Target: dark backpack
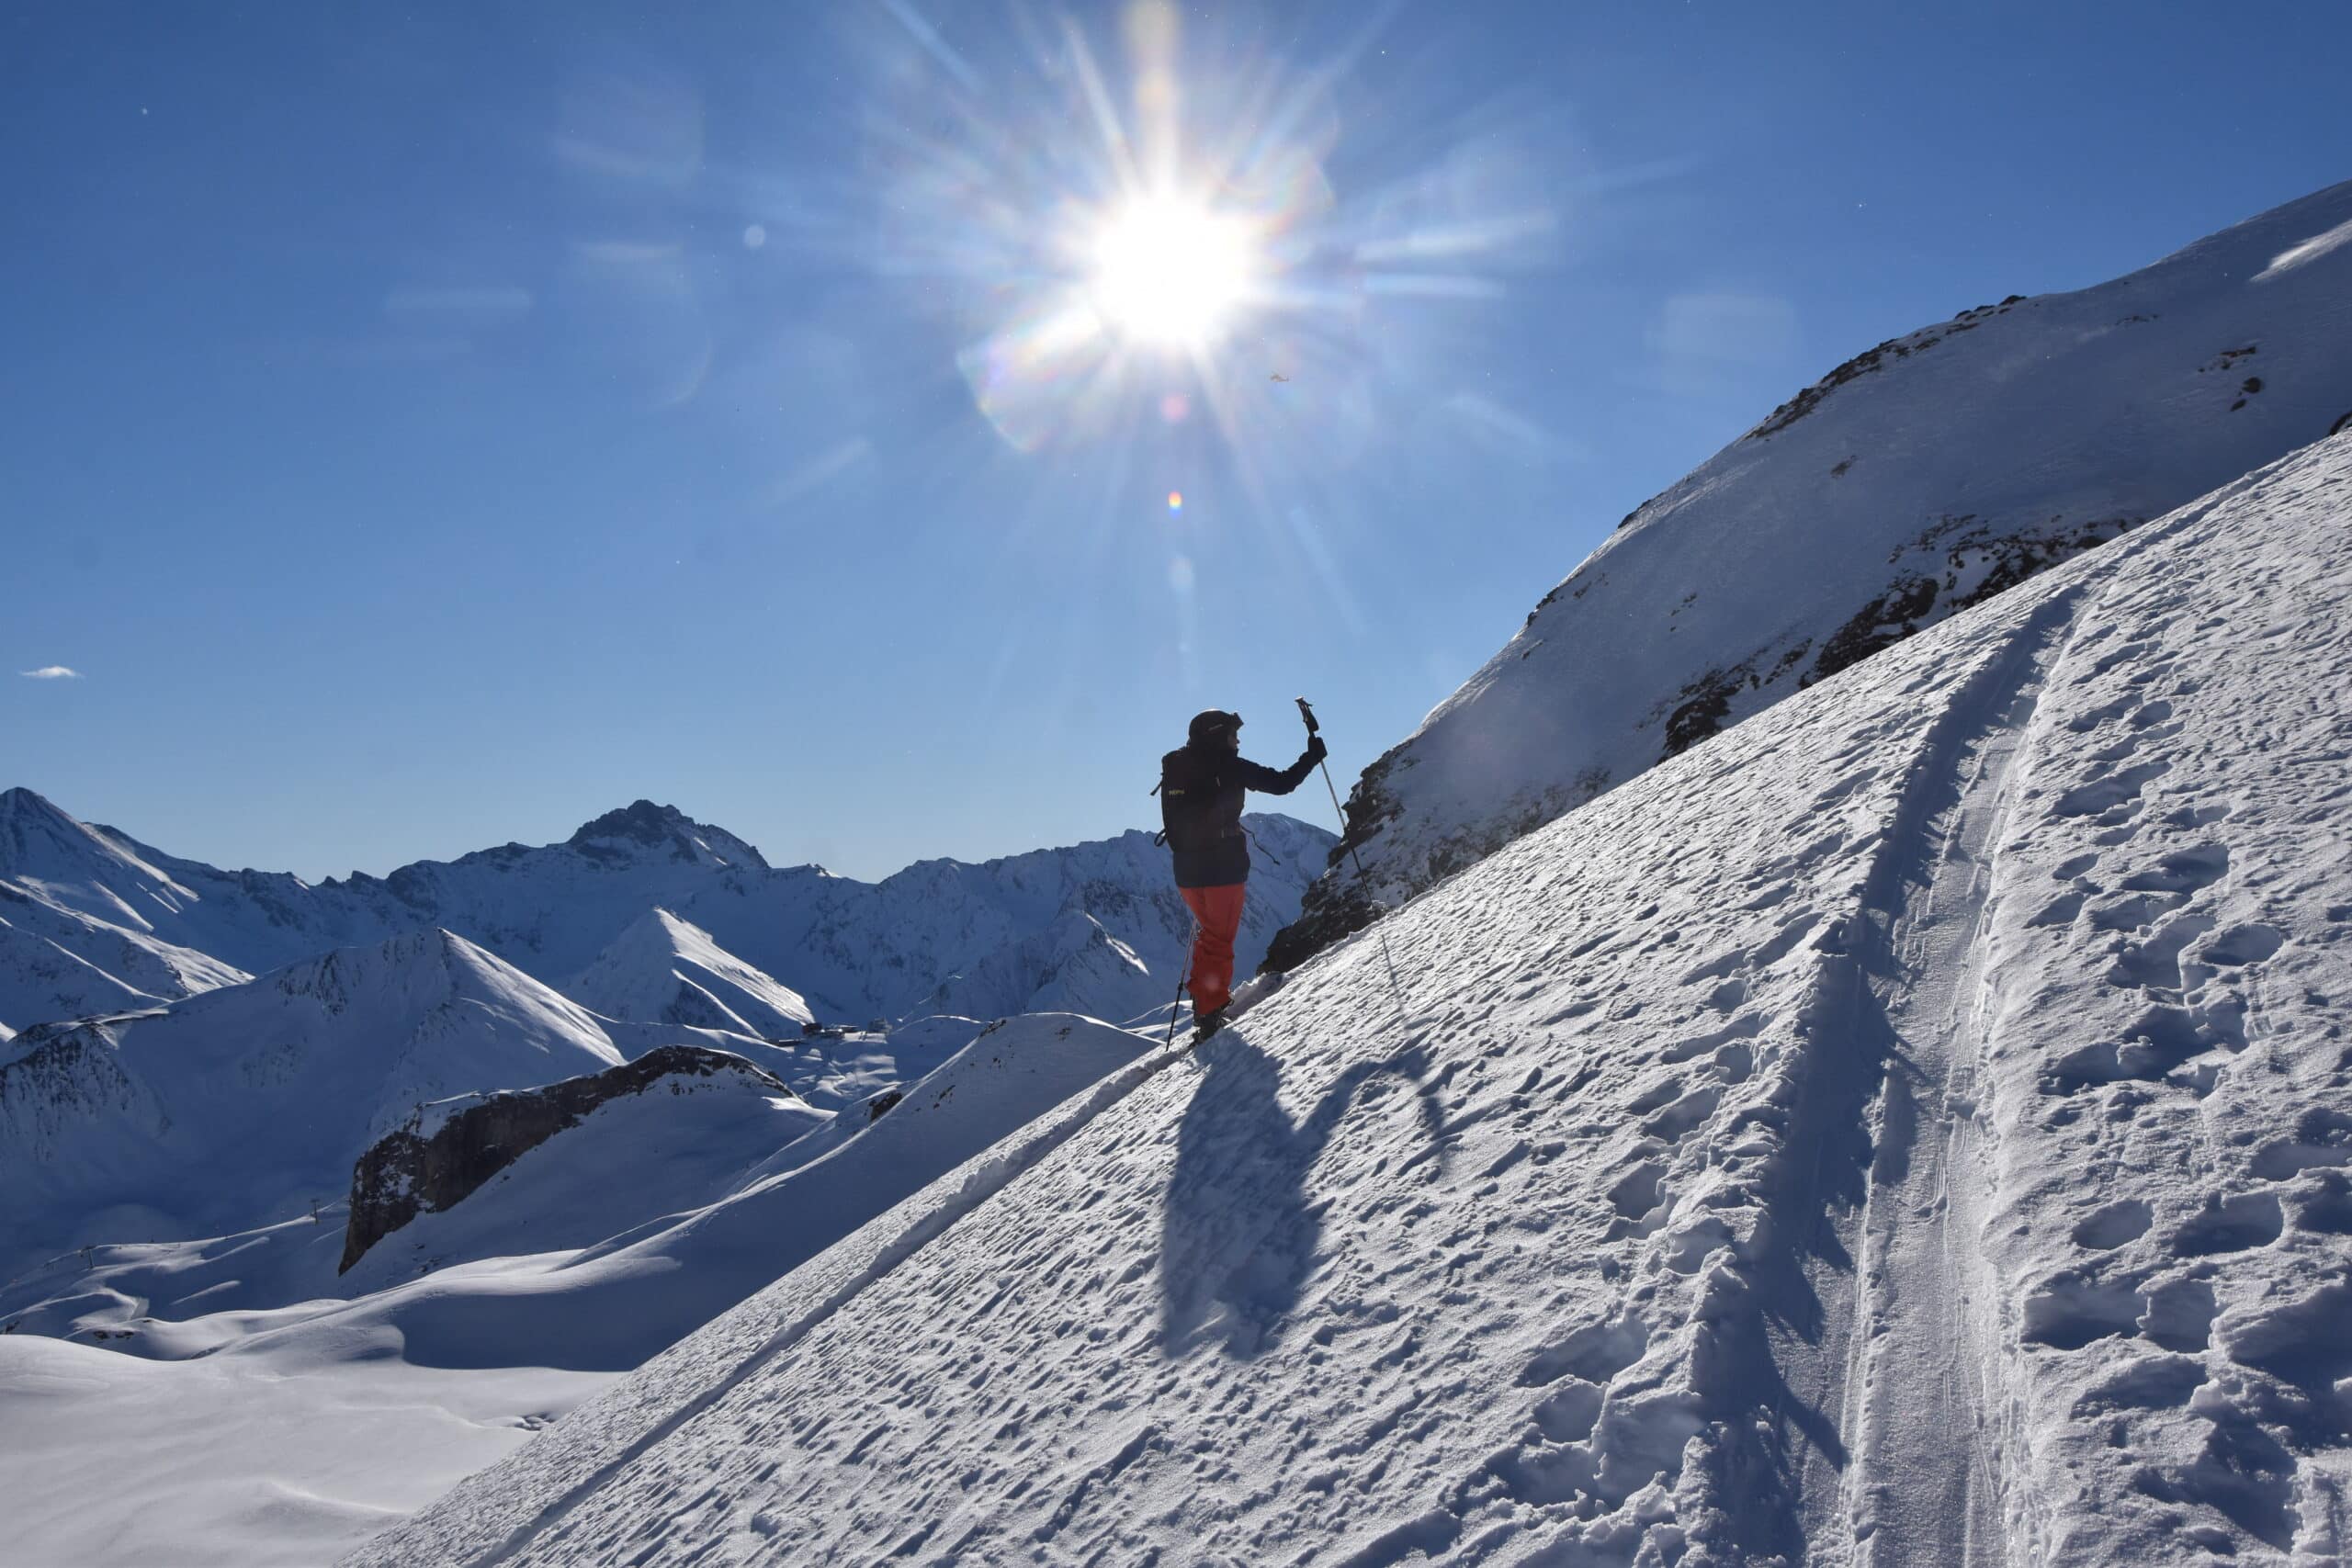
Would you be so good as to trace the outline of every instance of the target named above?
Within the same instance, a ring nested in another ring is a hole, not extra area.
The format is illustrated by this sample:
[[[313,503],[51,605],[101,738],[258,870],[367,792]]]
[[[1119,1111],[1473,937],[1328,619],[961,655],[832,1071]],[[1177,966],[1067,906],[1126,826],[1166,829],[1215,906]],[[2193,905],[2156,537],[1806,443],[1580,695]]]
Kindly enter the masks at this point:
[[[1182,853],[1212,848],[1227,835],[1216,817],[1216,802],[1221,784],[1221,769],[1216,760],[1187,746],[1163,755],[1160,782],[1155,792],[1162,800],[1163,829],[1158,839]]]

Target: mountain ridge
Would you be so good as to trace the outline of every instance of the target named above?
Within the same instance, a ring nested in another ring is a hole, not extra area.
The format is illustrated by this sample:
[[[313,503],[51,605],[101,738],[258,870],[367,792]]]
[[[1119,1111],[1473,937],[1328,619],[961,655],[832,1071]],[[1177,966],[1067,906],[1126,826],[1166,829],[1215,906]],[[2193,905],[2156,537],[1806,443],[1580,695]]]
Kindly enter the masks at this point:
[[[21,786],[6,796],[15,834],[0,829],[0,1023],[14,1029],[80,1012],[166,1003],[325,952],[438,926],[463,934],[543,983],[560,986],[585,973],[624,931],[655,908],[666,909],[815,1012],[835,1021],[904,1016],[953,978],[979,964],[1005,972],[1007,954],[1073,910],[1092,916],[1172,990],[1191,922],[1168,877],[1166,856],[1143,832],[976,862],[924,860],[870,885],[807,866],[775,868],[739,837],[645,799],[597,817],[556,845],[499,847],[314,886],[285,873],[229,872],[170,856],[117,830],[90,828]],[[1262,853],[1240,948],[1253,961],[1288,916],[1333,836],[1292,818],[1252,815]]]

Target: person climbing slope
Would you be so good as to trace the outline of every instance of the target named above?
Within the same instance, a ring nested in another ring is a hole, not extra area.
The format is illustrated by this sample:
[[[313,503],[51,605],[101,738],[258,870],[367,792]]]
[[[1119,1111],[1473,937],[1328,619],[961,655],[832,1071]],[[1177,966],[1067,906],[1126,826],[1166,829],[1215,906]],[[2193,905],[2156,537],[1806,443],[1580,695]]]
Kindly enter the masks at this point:
[[[1165,839],[1173,852],[1175,882],[1197,923],[1187,987],[1193,998],[1198,1039],[1216,1032],[1230,998],[1236,938],[1244,910],[1251,846],[1240,820],[1247,791],[1283,795],[1291,793],[1324,758],[1327,749],[1319,735],[1310,732],[1306,750],[1289,768],[1279,772],[1239,756],[1240,715],[1211,709],[1191,719],[1186,745],[1163,756],[1160,785]]]

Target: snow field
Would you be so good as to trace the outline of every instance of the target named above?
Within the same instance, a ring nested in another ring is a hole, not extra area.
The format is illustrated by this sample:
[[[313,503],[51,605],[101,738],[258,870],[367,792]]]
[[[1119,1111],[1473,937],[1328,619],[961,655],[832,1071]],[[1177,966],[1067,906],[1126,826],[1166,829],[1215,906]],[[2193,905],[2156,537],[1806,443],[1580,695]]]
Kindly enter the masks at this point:
[[[527,1367],[467,1373],[423,1370],[379,1358],[298,1365],[232,1355],[194,1361],[150,1361],[90,1346],[19,1334],[0,1341],[0,1497],[6,1506],[0,1561],[30,1568],[169,1564],[173,1568],[311,1568],[419,1507],[462,1476],[511,1451],[606,1379]]]
[[[1435,887],[1383,924],[1407,991],[1400,1008],[1371,934],[1330,952],[1182,1066],[1150,1057],[825,1252],[351,1559],[352,1562],[1011,1562],[1769,1563],[2333,1561],[2341,1541],[2346,1409],[2337,1342],[2352,1271],[2341,1010],[2352,885],[2342,833],[2352,441],[2331,441],[1940,626],[1662,766]]]

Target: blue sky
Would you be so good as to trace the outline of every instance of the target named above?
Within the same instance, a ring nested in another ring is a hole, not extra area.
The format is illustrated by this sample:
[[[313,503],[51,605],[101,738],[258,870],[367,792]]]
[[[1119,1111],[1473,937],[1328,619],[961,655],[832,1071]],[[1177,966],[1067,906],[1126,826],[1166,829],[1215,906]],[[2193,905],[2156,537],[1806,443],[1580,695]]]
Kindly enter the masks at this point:
[[[2095,283],[2352,173],[2341,77],[2352,12],[2336,6],[1358,5],[1012,7],[990,0],[734,5],[23,7],[0,24],[0,136],[12,222],[0,274],[0,524],[6,527],[0,776],[185,856],[319,875],[564,835],[590,815],[646,795],[733,829],[769,855],[872,878],[928,854],[978,858],[1148,824],[1158,757],[1201,706],[1239,708],[1249,751],[1279,765],[1299,742],[1290,696],[1317,699],[1341,786],[1479,665],[1618,519],[1850,353],[1982,301]],[[1113,325],[1057,358],[1037,349],[1073,289],[1071,238],[1117,205],[1120,179],[1085,88],[1088,64],[1140,165],[1176,146],[1178,176],[1248,220],[1260,249],[1250,299],[1190,353],[1136,343]],[[1328,821],[1319,784],[1293,808]]]

